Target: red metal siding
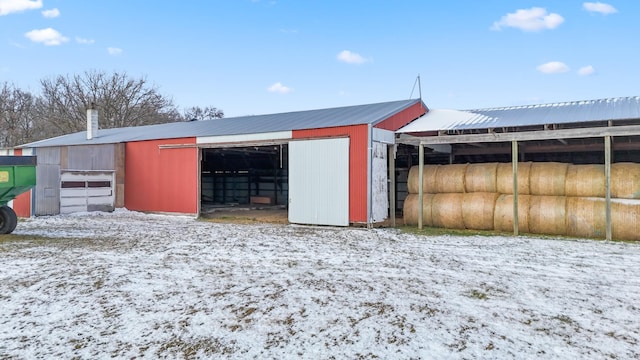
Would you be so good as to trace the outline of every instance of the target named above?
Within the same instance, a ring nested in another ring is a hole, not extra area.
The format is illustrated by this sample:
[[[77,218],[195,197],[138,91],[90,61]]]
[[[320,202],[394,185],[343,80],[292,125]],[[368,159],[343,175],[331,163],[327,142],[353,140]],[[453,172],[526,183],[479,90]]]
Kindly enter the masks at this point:
[[[406,125],[412,121],[425,114],[427,110],[422,101],[419,102],[400,112],[395,114],[379,123],[374,126],[376,128],[387,130],[395,131]]]
[[[195,144],[195,138],[185,138],[181,139],[174,139],[132,142],[126,144],[125,151],[125,207],[130,210],[184,213],[195,214],[198,208],[198,149],[195,147],[159,149],[159,145]]]
[[[292,135],[293,139],[330,137],[341,136],[348,136],[350,140],[349,200],[349,222],[367,222],[367,173],[368,125],[357,125],[355,126],[350,126],[305,130],[294,130]]]
[[[14,198],[13,203],[13,209],[18,217],[31,217],[31,197],[32,189],[26,192],[19,195]],[[22,155],[22,149],[14,149],[14,155],[18,156]]]

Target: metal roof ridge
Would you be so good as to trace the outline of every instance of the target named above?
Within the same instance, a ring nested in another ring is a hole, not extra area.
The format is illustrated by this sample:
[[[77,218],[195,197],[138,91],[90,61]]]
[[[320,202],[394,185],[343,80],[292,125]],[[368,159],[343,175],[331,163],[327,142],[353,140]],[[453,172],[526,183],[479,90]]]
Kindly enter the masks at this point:
[[[318,111],[328,111],[346,109],[351,109],[360,107],[375,106],[388,104],[405,102],[414,101],[418,101],[421,99],[408,99],[404,100],[399,100],[379,102],[361,104],[357,105],[349,105],[333,107],[325,108],[321,108],[302,110],[297,110],[274,113],[256,114],[221,118],[220,120],[225,119],[233,119],[246,118],[268,116],[287,115],[301,113],[306,113]]]
[[[624,96],[622,97],[616,97],[595,99],[579,100],[557,102],[536,104],[527,104],[510,106],[502,107],[496,107],[480,108],[460,110],[459,111],[473,112],[496,111],[500,111],[513,110],[533,108],[550,107],[566,106],[579,105],[584,105],[597,103],[602,102],[616,102],[624,100],[635,100],[640,102],[640,96]]]

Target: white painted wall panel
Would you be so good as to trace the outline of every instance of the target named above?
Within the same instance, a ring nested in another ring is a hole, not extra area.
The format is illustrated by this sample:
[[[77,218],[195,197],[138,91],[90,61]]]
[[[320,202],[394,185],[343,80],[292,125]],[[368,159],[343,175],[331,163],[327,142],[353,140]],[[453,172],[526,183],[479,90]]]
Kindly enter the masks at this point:
[[[289,219],[291,223],[319,225],[349,226],[349,138],[337,138],[335,139],[325,139],[298,141],[289,142]]]
[[[395,144],[395,132],[387,130],[375,128],[373,128],[372,131],[373,141],[379,142],[387,144]]]
[[[385,220],[388,216],[389,199],[388,198],[388,156],[387,145],[379,142],[373,142],[372,173],[372,222],[380,222]]]
[[[196,138],[196,143],[199,144],[231,143],[238,142],[263,141],[273,140],[290,139],[292,138],[292,131],[282,131],[280,132],[274,132],[251,134],[232,135],[218,136],[214,136],[200,137]]]

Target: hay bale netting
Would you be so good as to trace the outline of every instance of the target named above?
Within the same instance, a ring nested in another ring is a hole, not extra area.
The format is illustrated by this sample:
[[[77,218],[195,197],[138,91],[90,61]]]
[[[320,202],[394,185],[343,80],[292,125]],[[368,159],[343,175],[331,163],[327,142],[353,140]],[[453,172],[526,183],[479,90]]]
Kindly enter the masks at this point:
[[[497,177],[497,169],[498,163],[477,163],[475,164],[469,164],[465,173],[465,188],[466,192],[480,192],[493,193],[497,192],[497,187],[496,183]]]
[[[499,163],[497,167],[497,192],[503,194],[513,194],[513,167],[512,163]],[[518,194],[526,195],[530,195],[530,171],[532,163],[530,162],[518,162]]]
[[[464,194],[462,205],[462,216],[465,229],[486,230],[493,230],[494,224],[494,208],[499,194],[492,192],[475,192]]]
[[[437,193],[432,199],[432,219],[434,227],[454,229],[465,229],[462,213],[463,195],[462,193]]]
[[[451,164],[449,165],[443,165],[438,168],[436,183],[436,189],[435,193],[465,193],[465,175],[468,164]]]
[[[594,164],[587,165],[569,165],[567,171],[565,183],[565,195],[569,197],[605,197],[606,195],[604,165]]]
[[[441,165],[424,165],[423,170],[423,193],[435,193],[436,185],[436,180],[438,169]],[[408,192],[412,194],[419,194],[419,188],[418,184],[419,180],[419,166],[412,166],[409,171],[408,178]]]
[[[417,194],[409,194],[405,199],[403,209],[403,217],[405,225],[418,225],[419,195]],[[429,227],[433,226],[431,205],[434,194],[423,194],[423,225]]]
[[[529,232],[537,234],[562,235],[566,235],[566,197],[562,196],[532,196],[530,200],[529,215]]]
[[[557,196],[565,196],[565,189],[566,177],[569,164],[556,162],[535,162],[531,164],[530,175],[530,195]]]
[[[634,163],[614,163],[611,167],[611,178],[610,182],[611,186],[611,195],[613,198],[634,199],[640,199],[640,164]]]
[[[494,210],[494,231],[513,232],[513,195],[502,194],[496,200],[496,204]],[[518,195],[518,228],[520,233],[529,233],[529,211],[531,195]]]
[[[620,199],[612,199],[611,205],[612,231],[612,238],[619,240],[632,240],[636,241],[640,240],[640,201],[636,200]]]
[[[605,199],[592,197],[566,197],[566,234],[570,236],[593,238],[606,238],[606,204]]]

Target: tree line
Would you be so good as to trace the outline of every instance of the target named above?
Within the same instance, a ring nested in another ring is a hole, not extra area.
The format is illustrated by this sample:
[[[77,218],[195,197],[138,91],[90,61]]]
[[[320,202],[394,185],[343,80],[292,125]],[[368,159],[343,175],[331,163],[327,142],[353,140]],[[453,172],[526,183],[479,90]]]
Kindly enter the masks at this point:
[[[201,107],[195,106],[180,111],[170,98],[161,94],[156,86],[150,84],[145,77],[133,78],[125,73],[117,72],[110,74],[100,71],[89,71],[81,74],[59,76],[40,80],[40,94],[33,94],[7,82],[0,83],[0,148],[7,148],[52,137],[86,130],[86,109],[93,107],[99,109],[99,128],[104,129],[194,120],[208,120],[224,117],[224,111],[212,106]]]

